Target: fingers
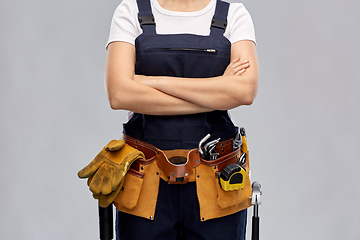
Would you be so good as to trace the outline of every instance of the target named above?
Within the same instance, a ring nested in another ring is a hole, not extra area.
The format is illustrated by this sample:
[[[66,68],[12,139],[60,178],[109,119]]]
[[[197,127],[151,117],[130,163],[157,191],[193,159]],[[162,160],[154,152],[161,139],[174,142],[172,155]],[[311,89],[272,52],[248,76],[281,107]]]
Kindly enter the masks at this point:
[[[247,68],[251,65],[250,64],[248,60],[244,60],[244,61],[239,62],[241,61],[239,61],[233,64],[233,68],[240,67]]]
[[[235,58],[234,57],[233,62],[232,60],[230,64],[234,63],[239,62],[240,58],[239,56]]]
[[[97,157],[92,161],[88,165],[78,172],[78,177],[81,178],[87,178],[95,173],[103,163],[103,162],[98,160]]]
[[[239,75],[243,73],[249,66],[250,68],[250,64],[248,60],[243,60],[245,61],[239,61],[232,63],[231,70],[232,68],[232,73],[235,75]]]
[[[112,192],[112,183],[114,168],[106,164],[103,164],[94,175],[89,185],[89,188],[91,192],[95,194],[99,194],[101,193],[106,195]]]
[[[237,57],[230,63],[224,73],[224,75],[236,75],[238,76],[242,74],[246,71],[246,69],[250,67],[250,64],[248,60],[239,61],[241,60],[239,59],[241,58]]]
[[[249,63],[249,60],[245,59],[245,60],[240,61],[240,57],[235,57],[237,58],[233,59],[233,61],[231,61],[230,65],[239,64],[244,64]]]
[[[121,191],[123,184],[124,181],[122,181],[119,185],[117,189],[109,194],[107,195],[102,194],[96,195],[96,198],[97,196],[99,206],[103,207],[107,207],[108,206],[112,203],[119,193]],[[95,196],[93,197],[95,198]]]
[[[246,68],[242,68],[242,69],[235,72],[234,75],[239,76],[245,72],[246,70]]]
[[[113,178],[114,168],[109,166],[106,166],[106,168],[105,173],[103,177],[101,186],[100,190],[100,194],[101,193],[105,195],[110,194],[113,190]]]
[[[233,71],[234,75],[237,75],[238,76],[242,74],[246,71],[246,69],[250,67],[250,65],[248,62],[246,63],[241,64],[236,67],[234,67]]]
[[[106,147],[107,150],[110,151],[119,151],[125,144],[125,140],[114,140],[110,141]]]
[[[93,178],[93,175],[92,175],[88,178],[87,182],[87,186],[90,186],[90,184]]]

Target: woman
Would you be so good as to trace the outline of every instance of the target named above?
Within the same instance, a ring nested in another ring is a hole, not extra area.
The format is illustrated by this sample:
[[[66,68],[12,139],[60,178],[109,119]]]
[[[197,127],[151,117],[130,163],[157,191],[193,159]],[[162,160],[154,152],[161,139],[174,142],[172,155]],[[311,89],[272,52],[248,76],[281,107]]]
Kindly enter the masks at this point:
[[[155,147],[165,152],[168,158],[174,153],[168,150],[185,149],[185,156],[192,149],[197,148],[201,139],[207,134],[211,134],[209,141],[219,138],[223,140],[234,138],[238,130],[229,117],[227,110],[252,103],[256,95],[258,83],[258,67],[253,26],[250,16],[242,4],[228,4],[221,1],[211,0],[124,0],[114,13],[107,49],[106,83],[109,100],[112,109],[123,109],[131,112],[130,119],[124,126],[124,135]],[[231,211],[225,211],[206,217],[207,212],[212,212],[212,208],[204,205],[200,197],[201,192],[215,192],[217,189],[199,189],[200,185],[195,182],[195,177],[202,178],[198,173],[201,165],[192,169],[190,176],[187,172],[182,178],[171,179],[170,174],[160,167],[161,179],[156,189],[157,198],[155,216],[147,217],[141,216],[122,206],[118,206],[117,223],[117,239],[234,239],[245,239],[246,210],[239,211],[240,207]],[[173,161],[173,165],[184,166],[186,161],[179,162]]]

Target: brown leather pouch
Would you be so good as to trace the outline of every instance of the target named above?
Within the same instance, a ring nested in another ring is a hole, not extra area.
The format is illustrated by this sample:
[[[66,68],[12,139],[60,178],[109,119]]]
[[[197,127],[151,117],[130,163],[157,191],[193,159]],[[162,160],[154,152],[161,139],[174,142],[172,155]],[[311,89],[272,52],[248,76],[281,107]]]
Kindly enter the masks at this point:
[[[120,192],[114,201],[114,204],[118,210],[124,212],[137,216],[146,218],[152,220],[154,219],[157,200],[159,186],[160,176],[160,170],[158,167],[156,162],[152,160],[148,162],[144,161],[140,161],[139,166],[138,164],[139,170],[137,173],[143,173],[143,177],[139,176],[142,174],[136,176],[128,172],[125,180],[124,187],[123,191]]]
[[[244,200],[242,196],[243,189],[236,190],[232,191],[224,191],[220,186],[218,179],[218,173],[222,171],[226,166],[232,163],[236,163],[238,159],[242,152],[239,148],[238,150],[230,152],[226,154],[215,160],[207,161],[201,158],[201,163],[207,167],[202,170],[207,172],[207,175],[213,175],[213,179],[210,181],[215,181],[216,188],[213,190],[217,192],[217,202],[218,206],[222,209],[235,205]],[[201,174],[199,177],[202,178]],[[248,176],[247,179],[248,181]]]
[[[199,167],[196,168],[196,172],[197,192],[200,205],[200,213],[201,221],[205,221],[211,219],[229,215],[251,206],[251,201],[249,200],[252,190],[249,175],[250,170],[249,165],[248,153],[246,148],[247,156],[247,160],[245,164],[247,175],[244,189],[242,189],[231,191],[224,191],[220,186],[218,178],[218,173],[222,171],[226,166],[232,163],[237,163],[239,157],[246,149],[239,149],[235,151],[232,151],[231,146],[231,141],[226,141],[217,146],[217,152],[221,152],[220,158],[211,161],[207,161],[203,159],[200,159],[201,163]]]
[[[241,189],[230,191],[226,191],[221,188],[219,182],[217,185],[217,203],[221,209],[224,209],[238,204],[246,200],[250,197],[252,192],[250,179],[249,174],[250,169],[249,168],[248,160],[247,158],[247,162],[245,165],[246,173],[245,185],[243,189]],[[237,157],[241,155],[239,153],[239,155]],[[248,158],[248,154],[247,153],[247,157]],[[216,175],[217,177],[217,173],[215,173]]]
[[[137,205],[143,183],[144,173],[136,171],[132,169],[130,169],[126,175],[124,184],[122,189],[114,201],[115,201],[119,204],[130,210],[134,208]]]

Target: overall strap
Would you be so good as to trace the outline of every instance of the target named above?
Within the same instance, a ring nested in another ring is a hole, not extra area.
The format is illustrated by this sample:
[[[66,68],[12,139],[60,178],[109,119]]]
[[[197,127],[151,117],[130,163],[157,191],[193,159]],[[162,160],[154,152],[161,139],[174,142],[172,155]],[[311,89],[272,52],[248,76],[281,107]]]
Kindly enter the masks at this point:
[[[145,34],[156,34],[155,23],[150,3],[150,0],[137,0],[137,3],[139,11],[138,18],[140,25],[142,29]]]
[[[230,4],[226,2],[219,0],[217,0],[217,2],[214,16],[212,20],[211,26],[211,30],[210,35],[212,36],[216,35],[218,36],[222,36],[227,26],[227,18],[229,6]]]

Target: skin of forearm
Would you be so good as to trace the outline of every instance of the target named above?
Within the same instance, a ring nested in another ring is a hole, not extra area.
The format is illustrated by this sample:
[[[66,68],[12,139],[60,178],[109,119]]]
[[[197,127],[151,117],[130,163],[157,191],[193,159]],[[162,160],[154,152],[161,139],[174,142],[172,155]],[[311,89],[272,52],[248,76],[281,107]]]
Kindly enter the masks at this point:
[[[204,78],[196,79],[192,78],[152,77],[134,75],[135,57],[135,46],[122,42],[116,42],[109,45],[109,49],[105,77],[110,105],[113,109],[122,109],[140,113],[158,115],[169,115],[188,114],[218,110],[225,110],[234,108],[240,105],[247,105],[251,104],[255,97],[257,89],[258,75],[256,53],[253,43],[248,41],[240,41],[232,45],[232,64],[229,65],[223,76],[212,78]],[[236,59],[243,63],[243,59],[249,59],[249,64],[250,68],[246,67],[246,71],[240,72],[241,76],[236,76]]]
[[[144,114],[155,115],[182,115],[213,111],[212,109],[200,106],[190,102],[170,95],[148,86],[138,83],[131,79],[121,80],[121,86],[119,83],[116,87],[108,87],[108,95],[111,108],[117,110],[122,109]]]
[[[207,108],[218,110],[228,110],[243,105],[251,105],[256,95],[258,82],[256,74],[247,73],[239,76],[230,75],[211,78],[199,78],[201,79],[189,78],[163,77],[162,76],[156,77],[149,77],[143,76],[137,79],[141,82],[145,84],[168,94]]]

